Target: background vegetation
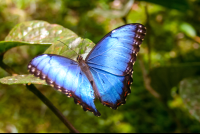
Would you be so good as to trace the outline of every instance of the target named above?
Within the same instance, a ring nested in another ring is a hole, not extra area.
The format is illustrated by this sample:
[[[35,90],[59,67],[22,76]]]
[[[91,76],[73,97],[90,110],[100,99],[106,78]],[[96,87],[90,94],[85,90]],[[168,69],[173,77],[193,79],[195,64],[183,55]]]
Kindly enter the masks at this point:
[[[63,114],[79,132],[200,132],[200,96],[200,76],[200,15],[200,0],[170,0],[166,1],[154,0],[100,0],[96,1],[92,0],[6,0],[0,0],[0,44],[1,60],[8,66],[18,74],[28,74],[27,69],[27,65],[32,58],[39,54],[43,53],[49,46],[40,44],[34,45],[29,44],[20,46],[16,43],[9,49],[3,50],[8,43],[4,41],[11,30],[16,24],[27,21],[34,20],[42,20],[52,24],[58,24],[73,31],[79,36],[87,38],[96,43],[106,34],[113,29],[126,23],[141,23],[147,27],[147,34],[140,50],[138,58],[134,66],[132,92],[127,98],[127,103],[116,110],[105,107],[96,100],[97,109],[102,113],[102,117],[96,117],[91,113],[83,111],[79,106],[75,105],[72,98],[68,98],[63,94],[54,90],[51,86],[35,85]],[[0,84],[0,132],[69,132],[69,130],[46,105],[31,92],[22,84],[14,85]],[[6,67],[1,64],[0,73],[0,77],[3,78],[10,75]]]

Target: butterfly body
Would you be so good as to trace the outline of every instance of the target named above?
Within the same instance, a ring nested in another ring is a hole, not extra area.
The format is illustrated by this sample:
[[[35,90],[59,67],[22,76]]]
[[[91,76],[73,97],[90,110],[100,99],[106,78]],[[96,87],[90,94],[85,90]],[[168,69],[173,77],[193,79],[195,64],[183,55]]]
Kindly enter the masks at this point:
[[[69,97],[73,97],[76,104],[81,105],[85,111],[89,111],[93,112],[96,116],[100,116],[99,112],[96,108],[94,103],[94,99],[97,98],[101,101],[102,104],[115,109],[122,104],[125,104],[125,100],[127,96],[130,92],[130,86],[132,82],[133,65],[136,59],[136,56],[139,50],[139,45],[141,44],[146,32],[145,26],[135,23],[137,24],[130,24],[122,26],[112,31],[105,36],[92,50],[88,55],[85,60],[80,56],[77,57],[77,62],[62,56],[51,54],[46,54],[40,55],[32,59],[28,66],[28,70],[33,74],[38,77],[45,80],[50,85],[54,86],[58,90],[63,92]]]
[[[95,84],[91,71],[90,73],[90,68],[89,67],[83,59],[83,57],[79,55],[77,58],[79,65],[82,71],[83,73],[84,71],[84,73],[88,79],[91,85],[92,86],[94,91],[96,91],[93,93],[95,93],[97,98],[99,98],[99,95],[96,84]]]

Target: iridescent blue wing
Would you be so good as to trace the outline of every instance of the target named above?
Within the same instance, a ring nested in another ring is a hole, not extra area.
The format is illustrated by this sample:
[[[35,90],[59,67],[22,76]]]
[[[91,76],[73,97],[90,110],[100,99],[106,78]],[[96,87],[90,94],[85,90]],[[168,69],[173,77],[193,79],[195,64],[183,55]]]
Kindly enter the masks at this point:
[[[94,78],[94,80],[98,90],[98,96],[102,104],[112,108],[113,109],[118,109],[116,108],[122,104],[125,104],[125,99],[130,92],[130,86],[132,82],[132,80],[131,75],[121,76],[114,75],[105,71],[94,68],[90,68],[90,70]]]
[[[93,112],[96,116],[100,116],[100,114],[96,108],[94,103],[95,95],[94,97],[94,92],[90,83],[86,76],[81,70],[77,62],[62,56],[48,54],[44,54],[38,56],[31,60],[31,61],[28,66],[28,70],[37,77],[39,77],[44,80],[50,85],[54,87],[58,90],[63,92],[64,93],[69,97],[73,97],[76,104],[78,104],[82,105],[82,106],[85,111],[87,110]]]
[[[133,65],[136,59],[136,56],[139,51],[139,45],[141,44],[146,32],[146,30],[144,26],[140,24],[127,24],[116,29],[107,34],[93,49],[86,58],[86,61],[89,66],[95,68],[103,70],[116,75],[120,75],[123,76],[130,73],[132,71]]]
[[[139,48],[146,33],[146,29],[143,25],[139,24],[129,24],[120,27],[112,31],[105,36],[93,49],[86,58],[86,62],[90,68],[90,72],[91,71],[98,90],[98,96],[100,100],[103,104],[115,109],[120,105],[125,103],[125,99],[128,93],[130,93],[130,86],[132,79],[133,65],[136,59],[137,53],[139,52]]]

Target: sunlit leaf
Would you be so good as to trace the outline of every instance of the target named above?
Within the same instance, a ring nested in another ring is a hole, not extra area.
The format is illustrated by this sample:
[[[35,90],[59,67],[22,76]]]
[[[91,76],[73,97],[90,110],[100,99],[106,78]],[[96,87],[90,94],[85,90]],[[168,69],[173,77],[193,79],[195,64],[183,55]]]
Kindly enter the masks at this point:
[[[76,60],[76,58],[80,53],[84,59],[94,46],[95,44],[91,41],[88,39],[83,39],[77,36],[75,33],[68,29],[56,24],[50,24],[44,21],[27,21],[29,22],[25,22],[21,23],[14,27],[6,38],[6,41],[4,41],[0,42],[0,52],[4,52],[13,47],[24,45],[36,44],[39,45],[44,45],[50,44],[51,46],[43,53],[50,54],[55,54],[67,57]],[[2,83],[7,84],[22,84],[33,83],[38,84],[38,83],[42,84],[46,84],[46,83],[39,81],[36,80],[35,77],[29,77],[29,75],[20,75],[18,76],[13,76],[2,78]]]
[[[66,38],[62,40],[61,41],[63,42],[58,41],[51,45],[44,53],[51,54],[55,54],[63,56],[70,58],[74,60],[76,60],[77,55],[80,54],[85,58],[95,45],[93,42],[88,39],[83,39],[79,37],[75,38],[70,39]]]
[[[0,52],[3,52],[13,47],[24,45],[32,44],[39,45],[52,45],[43,53],[54,54],[58,54],[63,56],[67,56],[68,58],[77,57],[77,54],[88,54],[89,51],[93,48],[95,44],[91,41],[87,39],[83,39],[79,37],[73,32],[72,31],[57,24],[49,24],[48,22],[42,21],[26,21],[28,22],[23,22],[15,26],[7,36],[5,40],[5,41],[0,42]]]
[[[24,22],[20,23],[13,28],[10,32],[5,39],[5,41],[19,41],[26,42],[32,44],[36,43],[37,44],[49,43],[51,44],[59,39],[65,38],[67,37],[68,39],[71,38],[77,37],[77,35],[73,32],[71,30],[67,29],[60,25],[56,24],[49,24],[48,22],[42,21],[26,21],[28,22]]]
[[[187,23],[182,23],[180,26],[180,30],[186,34],[188,36],[192,38],[194,38],[196,36],[196,32],[194,28],[194,27]]]
[[[191,115],[195,117],[199,122],[200,120],[200,77],[198,76],[199,77],[195,77],[187,78],[185,79],[180,82],[180,94],[182,98],[184,103],[188,109]]]
[[[30,74],[28,75],[23,75],[9,76],[5,77],[0,79],[0,83],[5,84],[11,85],[14,84],[26,84],[30,83],[35,84],[40,84],[47,85],[45,81],[38,78]]]

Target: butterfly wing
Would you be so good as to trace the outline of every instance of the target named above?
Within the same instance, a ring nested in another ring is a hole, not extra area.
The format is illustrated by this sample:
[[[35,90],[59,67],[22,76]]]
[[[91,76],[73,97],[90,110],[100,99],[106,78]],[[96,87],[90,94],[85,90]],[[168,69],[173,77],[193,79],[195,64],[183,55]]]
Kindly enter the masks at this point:
[[[139,51],[139,47],[146,33],[146,29],[143,25],[139,24],[129,24],[120,27],[112,31],[105,36],[93,49],[86,58],[86,62],[90,68],[90,70],[93,76],[98,89],[98,96],[100,99],[101,103],[114,109],[121,105],[125,103],[125,99],[128,93],[130,93],[130,84],[132,83],[132,79],[133,65],[136,59],[137,54]]]
[[[94,80],[98,90],[98,95],[100,100],[102,104],[112,108],[113,109],[118,109],[116,108],[122,104],[125,104],[125,99],[130,92],[130,86],[132,82],[132,80],[131,75],[121,76],[114,75],[105,71],[94,68],[90,68],[90,70],[94,78]]]
[[[112,31],[105,36],[93,49],[86,58],[86,62],[90,67],[100,69],[116,75],[119,75],[124,76],[132,71],[133,65],[136,59],[136,56],[139,50],[139,45],[141,44],[146,32],[146,28],[141,24],[128,24],[120,27]]]
[[[90,83],[86,76],[81,70],[77,62],[62,56],[49,54],[44,54],[38,56],[31,60],[31,61],[28,66],[28,70],[33,74],[38,77],[39,77],[44,80],[50,85],[54,87],[58,90],[63,92],[64,93],[69,97],[73,97],[76,104],[80,104],[83,108],[85,111],[89,111],[93,112],[96,116],[100,116],[100,114],[96,108],[94,103],[95,95],[94,97],[94,92]]]

